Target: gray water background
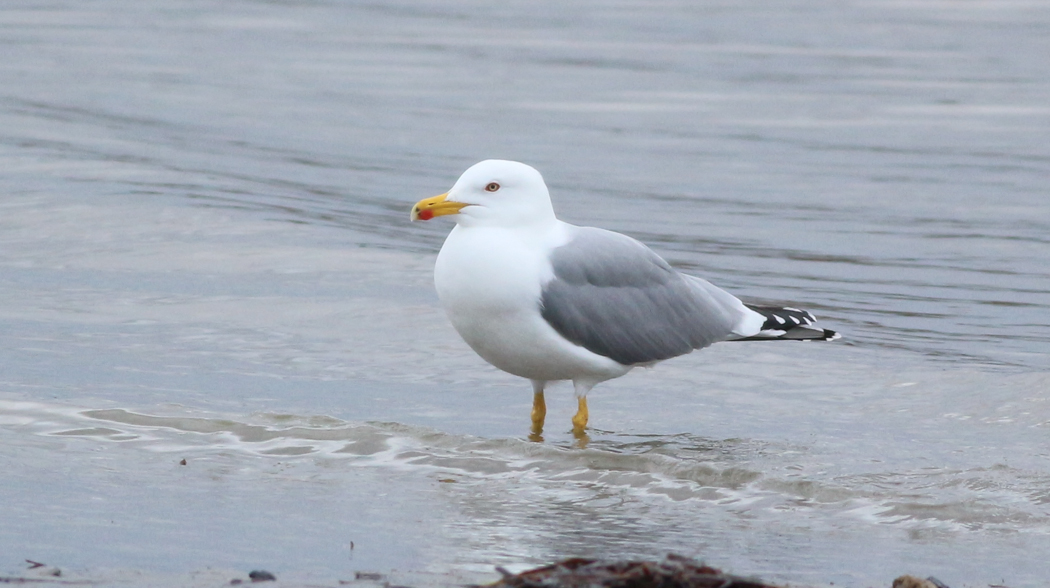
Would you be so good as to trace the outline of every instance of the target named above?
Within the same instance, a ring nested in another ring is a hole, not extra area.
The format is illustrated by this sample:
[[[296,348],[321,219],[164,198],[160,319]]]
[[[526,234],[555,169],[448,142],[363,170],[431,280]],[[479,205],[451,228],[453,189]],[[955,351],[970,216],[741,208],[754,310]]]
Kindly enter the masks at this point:
[[[1043,2],[424,2],[99,2],[5,2],[0,13],[0,571],[22,574],[26,557],[120,584],[135,575],[266,568],[284,577],[328,582],[361,571],[434,573],[421,583],[492,580],[494,564],[521,569],[565,556],[658,557],[670,550],[769,580],[885,587],[899,573],[933,574],[955,586],[1050,585],[1050,359],[1050,202],[1050,8]],[[465,167],[491,156],[524,161],[542,170],[563,220],[628,232],[674,263],[747,299],[805,306],[846,338],[835,344],[725,344],[601,385],[591,396],[593,432],[585,449],[568,432],[574,404],[568,386],[553,390],[544,443],[527,442],[529,385],[486,365],[461,342],[443,317],[430,282],[431,264],[450,223],[407,223],[412,202],[447,190]]]

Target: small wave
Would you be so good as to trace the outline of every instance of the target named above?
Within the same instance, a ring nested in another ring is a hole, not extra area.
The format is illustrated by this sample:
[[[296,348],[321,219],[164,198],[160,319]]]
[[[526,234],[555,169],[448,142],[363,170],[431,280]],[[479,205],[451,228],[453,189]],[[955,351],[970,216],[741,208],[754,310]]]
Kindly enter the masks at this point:
[[[896,473],[863,473],[832,477],[800,473],[784,464],[787,455],[796,460],[805,450],[746,440],[713,440],[691,435],[641,436],[602,435],[584,449],[512,438],[494,439],[447,433],[426,427],[384,422],[349,422],[329,417],[265,413],[235,418],[195,413],[181,407],[171,407],[166,414],[149,414],[118,408],[83,410],[39,403],[0,401],[0,424],[30,429],[37,435],[95,443],[115,443],[127,448],[192,457],[220,453],[282,460],[327,460],[353,467],[422,471],[441,479],[475,485],[495,480],[510,481],[534,491],[593,500],[601,494],[619,500],[697,501],[755,515],[805,511],[831,513],[856,521],[916,529],[1026,531],[1050,533],[1050,521],[1045,512],[1047,479],[1034,479],[1024,472],[1001,467],[963,471],[942,470]]]

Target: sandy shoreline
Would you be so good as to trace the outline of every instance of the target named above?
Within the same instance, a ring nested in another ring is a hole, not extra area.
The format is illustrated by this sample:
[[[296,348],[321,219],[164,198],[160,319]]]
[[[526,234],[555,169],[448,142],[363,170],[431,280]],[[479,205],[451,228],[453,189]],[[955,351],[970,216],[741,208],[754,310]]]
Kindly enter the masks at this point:
[[[394,570],[385,573],[357,571],[344,578],[322,578],[306,572],[273,573],[265,570],[240,571],[216,569],[207,569],[183,574],[111,569],[69,573],[61,568],[26,559],[28,569],[22,574],[0,575],[0,584],[43,586],[137,586],[201,588],[205,587],[254,585],[313,588],[348,586],[394,588],[431,588],[457,586],[490,586],[494,588],[568,588],[572,587],[647,588],[815,588],[834,584],[817,585],[766,581],[760,578],[729,573],[704,565],[702,562],[671,554],[662,561],[601,561],[573,558],[516,573],[495,565],[491,573],[454,571],[444,573]],[[933,577],[923,578],[905,574],[894,579],[891,588],[951,588]]]

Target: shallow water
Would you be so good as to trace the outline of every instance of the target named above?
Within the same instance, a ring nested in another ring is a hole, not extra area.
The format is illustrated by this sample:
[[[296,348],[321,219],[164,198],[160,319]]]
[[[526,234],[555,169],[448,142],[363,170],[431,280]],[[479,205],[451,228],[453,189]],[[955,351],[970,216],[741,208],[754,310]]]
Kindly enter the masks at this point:
[[[902,572],[936,576],[951,585],[1045,586],[1050,548],[1050,334],[1050,209],[1045,192],[1050,173],[1050,13],[1038,2],[725,3],[587,4],[186,2],[103,2],[7,3],[0,12],[0,466],[0,572],[21,574],[26,557],[120,585],[129,575],[266,568],[279,576],[330,582],[363,571],[434,574],[410,579],[435,584],[490,579],[496,564],[518,569],[566,556],[658,557],[670,550],[764,579],[852,586],[885,585]],[[671,260],[748,299],[804,305],[846,337],[836,344],[726,344],[603,384],[591,395],[592,431],[584,448],[568,431],[574,404],[566,385],[551,392],[545,441],[527,441],[529,386],[484,364],[457,338],[436,304],[429,271],[449,223],[408,224],[409,205],[446,190],[465,167],[486,156],[524,160],[543,171],[563,219],[628,232]]]

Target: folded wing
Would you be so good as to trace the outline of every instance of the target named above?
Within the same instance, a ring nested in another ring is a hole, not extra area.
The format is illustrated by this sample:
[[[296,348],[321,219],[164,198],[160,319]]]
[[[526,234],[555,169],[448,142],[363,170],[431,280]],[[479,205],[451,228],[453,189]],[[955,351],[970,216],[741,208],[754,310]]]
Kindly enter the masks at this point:
[[[701,279],[679,273],[641,243],[624,235],[595,228],[575,227],[573,238],[566,244],[553,250],[550,259],[555,277],[542,289],[541,315],[558,333],[573,343],[625,365],[645,364],[678,356],[723,340],[751,335],[759,330],[764,318],[748,309],[735,297]]]

